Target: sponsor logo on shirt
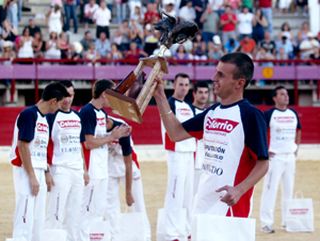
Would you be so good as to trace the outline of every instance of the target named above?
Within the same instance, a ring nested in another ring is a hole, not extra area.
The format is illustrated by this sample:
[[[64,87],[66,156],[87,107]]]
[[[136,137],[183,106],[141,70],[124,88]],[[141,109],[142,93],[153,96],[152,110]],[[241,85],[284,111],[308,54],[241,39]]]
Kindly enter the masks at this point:
[[[295,117],[291,116],[276,116],[274,117],[273,117],[276,122],[281,123],[289,123],[294,121],[295,119]]]
[[[43,123],[37,123],[36,130],[39,132],[43,132],[47,133],[48,131],[48,125]]]
[[[239,123],[231,120],[225,119],[216,118],[212,118],[208,117],[207,121],[205,126],[206,130],[213,131],[218,131],[228,133],[232,132],[234,129]]]
[[[179,108],[178,110],[177,108],[177,113],[178,111],[181,115],[188,116],[192,115],[192,111],[190,109],[186,108]]]
[[[81,127],[80,122],[79,120],[63,120],[61,121],[57,121],[57,122],[61,129],[62,128],[79,128]]]
[[[97,125],[102,126],[106,126],[106,119],[103,117],[95,119],[97,120]]]

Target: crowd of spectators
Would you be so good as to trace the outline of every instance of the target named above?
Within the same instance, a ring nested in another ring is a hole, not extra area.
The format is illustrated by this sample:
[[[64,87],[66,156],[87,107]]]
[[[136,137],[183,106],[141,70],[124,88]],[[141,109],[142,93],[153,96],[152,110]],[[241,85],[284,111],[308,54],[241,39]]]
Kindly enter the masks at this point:
[[[94,0],[83,0],[79,2],[75,0],[54,0],[45,16],[48,32],[44,37],[43,30],[35,24],[35,20],[31,18],[25,27],[18,31],[18,24],[21,17],[21,1],[9,0],[5,2],[0,0],[0,18],[1,22],[0,33],[1,38],[0,45],[1,57],[6,59],[25,58],[69,59],[73,60],[84,59],[88,62],[102,60],[119,60],[124,59],[129,63],[134,63],[141,57],[149,56],[158,52],[160,33],[155,31],[152,25],[160,20],[159,8],[165,12],[183,20],[195,21],[201,29],[192,42],[188,41],[181,45],[174,45],[165,55],[180,63],[190,60],[217,60],[226,53],[237,51],[245,52],[255,60],[319,59],[320,48],[320,35],[317,36],[310,31],[308,22],[303,23],[297,34],[292,33],[289,22],[283,23],[280,32],[274,32],[272,24],[272,11],[276,9],[284,13],[296,8],[298,14],[307,14],[307,0],[298,0],[293,4],[292,0],[280,0],[273,4],[271,0],[222,0],[164,0],[160,3],[156,0],[143,1],[133,0],[103,0],[98,2]],[[78,32],[79,22],[84,24],[85,32],[82,38],[75,42],[70,43],[70,35]],[[110,27],[111,22],[118,23],[117,28],[111,32]]]

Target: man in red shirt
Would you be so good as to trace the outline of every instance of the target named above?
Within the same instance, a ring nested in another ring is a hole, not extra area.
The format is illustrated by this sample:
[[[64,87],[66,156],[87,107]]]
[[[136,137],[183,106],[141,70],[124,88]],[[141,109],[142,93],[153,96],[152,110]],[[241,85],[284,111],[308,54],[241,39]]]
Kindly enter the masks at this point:
[[[157,6],[156,3],[148,3],[147,6],[147,10],[145,14],[144,15],[144,23],[145,25],[149,23],[151,24],[155,24],[156,23],[160,20],[160,16],[157,10]]]
[[[237,19],[236,15],[231,8],[231,6],[227,5],[225,8],[225,13],[222,14],[220,18],[220,23],[222,27],[222,39],[224,44],[231,38],[236,39],[236,34],[235,30],[236,30]]]
[[[254,40],[247,35],[246,34],[242,40],[241,39],[240,46],[240,51],[247,54],[248,55],[252,57],[255,50],[256,44]]]

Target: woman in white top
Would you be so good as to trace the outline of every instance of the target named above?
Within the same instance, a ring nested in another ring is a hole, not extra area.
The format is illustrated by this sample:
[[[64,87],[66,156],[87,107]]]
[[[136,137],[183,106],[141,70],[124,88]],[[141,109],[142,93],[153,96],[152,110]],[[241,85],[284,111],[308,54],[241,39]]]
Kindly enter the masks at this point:
[[[55,32],[51,32],[50,34],[50,38],[46,43],[46,49],[45,58],[50,59],[60,59],[61,57],[61,51],[58,46],[58,34]]]
[[[55,4],[53,8],[52,6],[50,10],[47,14],[47,24],[48,22],[49,33],[54,32],[55,32],[58,34],[60,34],[62,31],[63,22],[62,21],[62,14],[61,9],[59,5]]]
[[[18,54],[18,58],[33,58],[34,56],[32,45],[33,39],[30,35],[29,29],[26,26],[23,31],[23,33],[21,37],[20,38],[18,46],[19,46]]]

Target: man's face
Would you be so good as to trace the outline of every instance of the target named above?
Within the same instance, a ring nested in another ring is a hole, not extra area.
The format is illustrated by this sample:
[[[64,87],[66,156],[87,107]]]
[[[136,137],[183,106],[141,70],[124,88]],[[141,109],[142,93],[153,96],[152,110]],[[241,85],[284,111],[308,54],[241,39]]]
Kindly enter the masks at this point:
[[[75,93],[74,91],[74,87],[71,86],[71,87],[66,88],[68,92],[70,95],[70,97],[65,97],[62,101],[61,105],[61,109],[64,111],[69,111],[73,102],[74,97]]]
[[[241,81],[246,81],[243,79],[234,79],[233,75],[236,69],[236,67],[234,64],[228,63],[219,62],[216,68],[216,72],[213,77],[213,93],[220,97],[222,99],[228,98],[229,97],[234,94],[237,88],[242,87],[239,85]]]
[[[190,86],[190,82],[189,78],[178,77],[175,81],[174,84],[174,95],[180,99],[184,99],[185,97],[188,93]]]
[[[274,98],[273,96],[273,99],[276,105],[285,106],[287,106],[289,103],[289,97],[288,93],[286,89],[279,89],[277,90],[277,94]]]
[[[205,87],[198,87],[196,92],[193,92],[194,101],[199,104],[204,105],[208,103],[209,95],[209,89]]]

